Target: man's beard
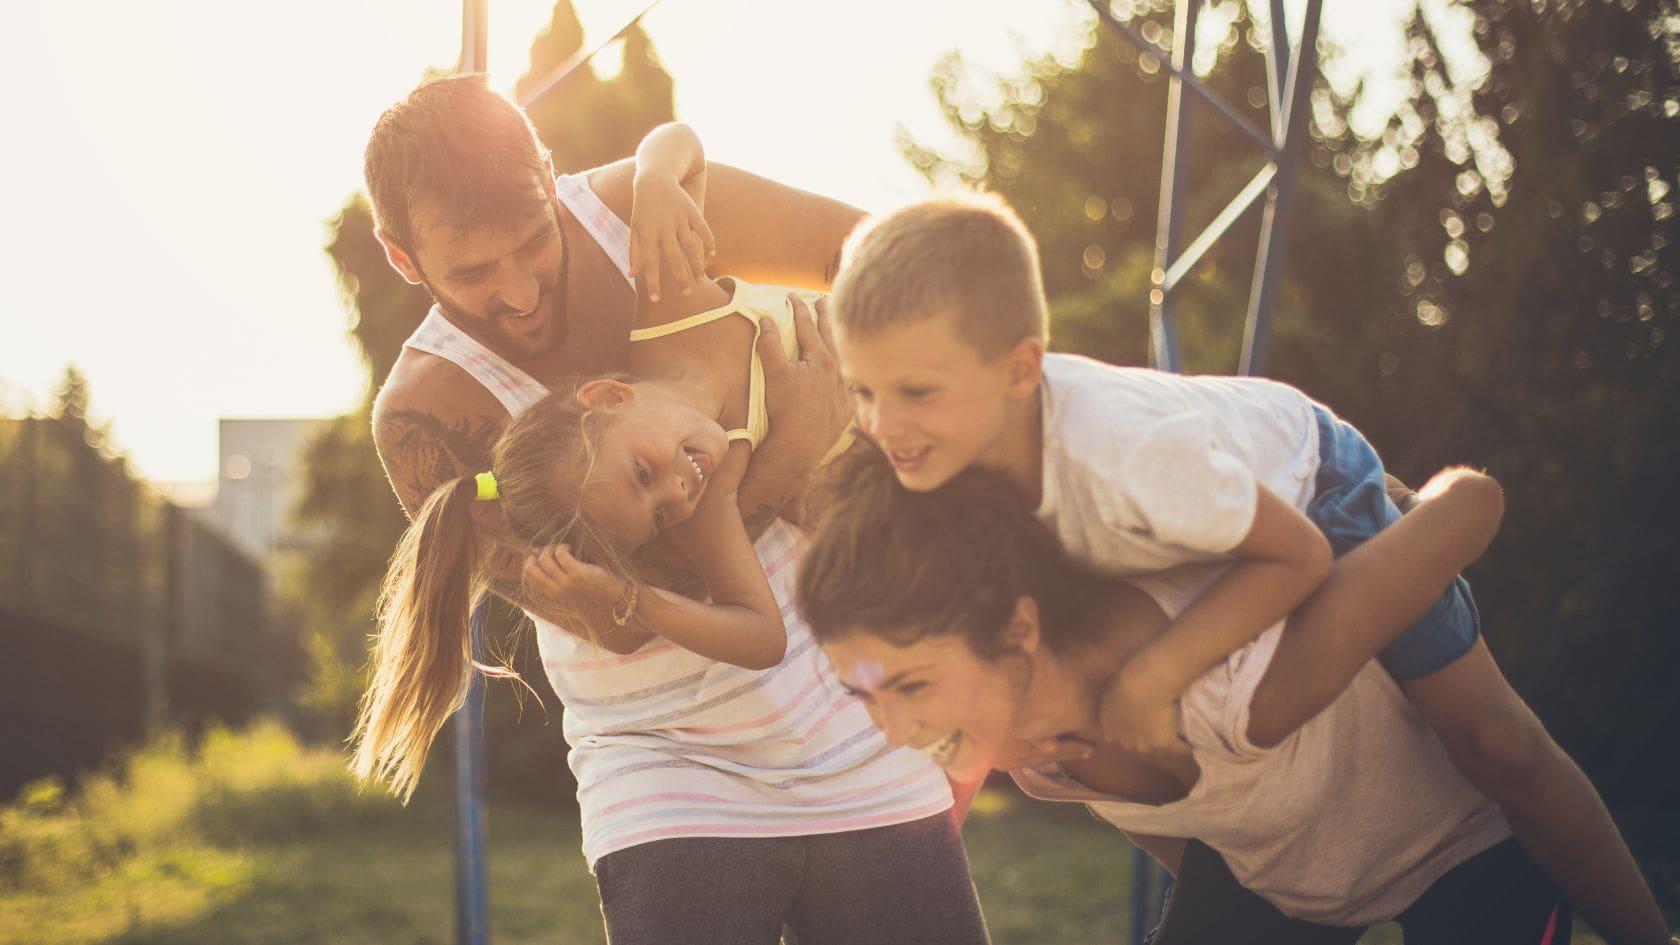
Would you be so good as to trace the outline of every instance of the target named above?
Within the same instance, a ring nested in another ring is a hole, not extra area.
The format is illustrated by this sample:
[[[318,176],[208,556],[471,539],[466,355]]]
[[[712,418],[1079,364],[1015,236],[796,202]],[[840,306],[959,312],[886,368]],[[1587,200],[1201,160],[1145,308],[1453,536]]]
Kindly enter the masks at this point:
[[[499,304],[495,311],[484,313],[471,311],[437,288],[428,280],[423,283],[447,319],[498,354],[511,360],[536,357],[553,352],[563,345],[567,336],[566,308],[564,291],[570,253],[563,251],[559,270],[551,280],[539,283],[537,300],[529,317],[542,319],[542,327],[534,334],[513,330],[509,326],[518,322],[507,317],[516,310]]]

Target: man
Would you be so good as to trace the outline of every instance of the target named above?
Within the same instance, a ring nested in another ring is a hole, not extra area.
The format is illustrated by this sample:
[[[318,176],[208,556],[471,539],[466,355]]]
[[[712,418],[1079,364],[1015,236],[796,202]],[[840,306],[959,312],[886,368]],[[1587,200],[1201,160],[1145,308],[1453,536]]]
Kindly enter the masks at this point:
[[[365,174],[377,228],[391,265],[411,283],[425,286],[437,303],[430,316],[465,334],[548,388],[567,376],[623,368],[638,295],[598,238],[602,220],[585,220],[560,198],[549,158],[525,115],[474,74],[429,81],[380,117],[366,151]],[[411,344],[403,349],[375,402],[372,420],[380,458],[399,500],[411,515],[438,484],[489,469],[490,448],[508,416],[508,406],[462,366]],[[824,289],[834,273],[842,240],[862,215],[854,208],[723,165],[708,165],[705,219],[698,233],[718,237],[711,268],[759,281]],[[758,451],[740,492],[744,517],[755,532],[766,525],[849,421],[851,410],[828,349],[815,344],[797,364],[785,360],[772,333],[761,341],[774,431]],[[629,220],[633,189],[661,187],[685,201],[680,163],[644,147],[641,162],[628,158],[579,175],[599,205],[590,208]],[[663,257],[679,290],[702,261],[696,235],[687,232]],[[512,596],[515,560],[506,554],[494,563],[497,591]],[[645,284],[656,287],[660,253],[638,253]],[[614,650],[636,648],[647,636],[625,631],[601,642]],[[479,519],[494,530],[497,516],[488,507]]]

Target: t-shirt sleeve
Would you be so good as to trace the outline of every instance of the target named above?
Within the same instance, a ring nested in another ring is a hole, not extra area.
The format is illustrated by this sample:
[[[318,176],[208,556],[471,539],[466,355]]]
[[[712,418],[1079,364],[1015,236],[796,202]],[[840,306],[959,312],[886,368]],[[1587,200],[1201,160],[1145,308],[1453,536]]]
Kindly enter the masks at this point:
[[[1277,746],[1262,748],[1252,743],[1248,733],[1252,701],[1276,652],[1282,631],[1281,621],[1262,633],[1255,641],[1233,655],[1227,662],[1229,685],[1225,695],[1221,726],[1225,739],[1235,757],[1248,760],[1256,760],[1277,750],[1289,742],[1287,738]]]
[[[1214,434],[1213,420],[1199,413],[1185,413],[1162,418],[1142,434],[1122,463],[1119,479],[1135,511],[1157,541],[1199,551],[1225,553],[1242,541],[1253,523],[1257,501],[1256,477],[1247,465],[1221,448]]]

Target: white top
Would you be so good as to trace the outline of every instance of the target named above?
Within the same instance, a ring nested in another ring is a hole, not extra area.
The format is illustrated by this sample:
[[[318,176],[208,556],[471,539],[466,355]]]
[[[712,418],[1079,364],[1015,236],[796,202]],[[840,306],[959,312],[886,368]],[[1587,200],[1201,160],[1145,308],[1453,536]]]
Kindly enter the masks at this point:
[[[1104,575],[1146,574],[1189,562],[1220,559],[1246,536],[1256,512],[1256,480],[1302,510],[1312,498],[1319,464],[1314,402],[1293,387],[1260,378],[1179,375],[1145,368],[1118,367],[1075,355],[1049,354],[1044,357],[1042,499],[1035,515],[1054,532],[1067,555]]]
[[[793,604],[797,563],[806,543],[801,532],[777,520],[754,545],[777,599],[788,635],[786,654],[779,666],[758,672],[706,659],[667,641],[656,640],[628,655],[615,655],[532,615],[545,674],[564,706],[563,730],[578,788],[585,857],[590,867],[611,852],[654,840],[704,836],[753,837],[813,835],[894,825],[938,814],[953,805],[949,784],[935,763],[917,751],[890,748],[859,702],[846,694]],[[435,307],[407,345],[448,358],[486,385],[514,415],[547,393],[543,385],[456,329]],[[559,179],[560,198],[625,272],[628,230],[579,177]]]
[[[1378,663],[1369,663],[1335,702],[1273,749],[1259,749],[1247,739],[1248,713],[1253,694],[1274,654],[1283,626],[1279,623],[1192,684],[1180,700],[1187,738],[1202,775],[1185,798],[1162,806],[1133,803],[1089,790],[1057,764],[1011,772],[1023,790],[1038,798],[1086,803],[1092,812],[1123,830],[1149,835],[1197,838],[1223,855],[1238,881],[1291,916],[1330,925],[1359,926],[1393,919],[1450,869],[1512,835],[1500,809],[1463,779],[1430,729]],[[1171,615],[1180,612],[1224,567],[1200,565],[1132,580]]]

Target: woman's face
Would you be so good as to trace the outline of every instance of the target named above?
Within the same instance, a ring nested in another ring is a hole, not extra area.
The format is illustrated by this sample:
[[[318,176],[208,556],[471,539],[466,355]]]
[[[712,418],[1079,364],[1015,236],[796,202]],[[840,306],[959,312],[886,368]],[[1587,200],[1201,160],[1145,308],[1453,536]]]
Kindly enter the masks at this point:
[[[583,513],[608,535],[620,552],[629,553],[650,542],[662,530],[688,520],[728,449],[727,437],[718,423],[682,401],[658,392],[639,388],[636,397],[602,409],[607,413],[596,434],[596,461],[583,491]]]
[[[925,752],[956,780],[971,780],[989,771],[1011,741],[1019,701],[1023,694],[1027,656],[1012,652],[995,661],[981,658],[960,635],[927,636],[908,646],[901,646],[863,630],[823,644],[846,690],[861,700],[891,745],[906,745]]]

